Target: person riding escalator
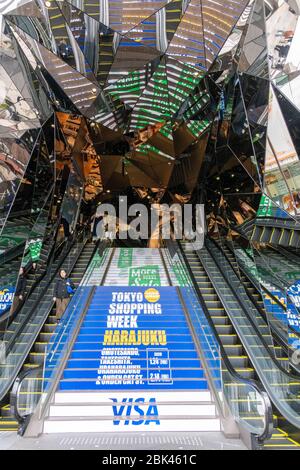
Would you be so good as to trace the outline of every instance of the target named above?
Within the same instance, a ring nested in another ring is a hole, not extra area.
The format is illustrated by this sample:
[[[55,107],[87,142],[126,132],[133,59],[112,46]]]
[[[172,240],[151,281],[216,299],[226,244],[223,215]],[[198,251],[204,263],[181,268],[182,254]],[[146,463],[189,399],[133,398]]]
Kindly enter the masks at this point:
[[[66,270],[61,269],[59,274],[59,278],[56,283],[54,290],[54,295],[53,299],[56,303],[56,318],[58,324],[66,309],[70,299],[71,295],[74,293],[75,287],[71,280],[67,278]]]

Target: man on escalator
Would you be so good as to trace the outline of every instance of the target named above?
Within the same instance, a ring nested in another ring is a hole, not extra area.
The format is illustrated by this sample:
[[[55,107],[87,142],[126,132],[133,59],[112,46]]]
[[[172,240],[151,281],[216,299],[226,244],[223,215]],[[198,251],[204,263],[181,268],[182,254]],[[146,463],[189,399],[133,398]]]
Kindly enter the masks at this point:
[[[70,296],[74,293],[75,287],[71,280],[67,278],[66,270],[61,269],[59,274],[59,278],[56,283],[54,291],[54,295],[53,299],[56,303],[56,319],[58,324],[63,315],[66,309],[70,299]]]

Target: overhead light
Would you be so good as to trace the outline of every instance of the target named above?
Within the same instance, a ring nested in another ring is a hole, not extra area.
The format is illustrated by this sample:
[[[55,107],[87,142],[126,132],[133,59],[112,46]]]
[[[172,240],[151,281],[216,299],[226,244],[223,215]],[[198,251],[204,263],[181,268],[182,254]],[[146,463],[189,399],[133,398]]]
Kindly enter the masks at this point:
[[[45,6],[48,8],[52,7],[51,6],[51,1],[45,1]]]
[[[95,93],[97,92],[97,88],[93,87],[95,88],[92,88],[92,92]]]

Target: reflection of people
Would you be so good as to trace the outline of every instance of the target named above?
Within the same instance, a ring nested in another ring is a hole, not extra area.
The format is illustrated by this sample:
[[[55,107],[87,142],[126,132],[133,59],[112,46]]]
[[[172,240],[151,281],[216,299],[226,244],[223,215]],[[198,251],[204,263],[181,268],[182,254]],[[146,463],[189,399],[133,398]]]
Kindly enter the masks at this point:
[[[67,221],[63,216],[61,220],[62,226],[63,224],[65,238],[67,238],[67,240],[70,236],[70,226],[68,221]]]
[[[13,313],[18,309],[24,298],[26,289],[26,284],[27,282],[24,268],[22,267],[21,267],[19,272],[19,276],[12,304],[10,313],[12,314]]]
[[[242,213],[246,218],[255,217],[256,213],[256,212],[247,202],[240,199],[239,200],[239,205],[241,209]]]
[[[58,322],[59,322],[63,314],[67,307],[68,303],[70,299],[70,296],[75,287],[71,280],[67,278],[66,270],[61,269],[59,274],[59,278],[56,283],[54,291],[54,295],[53,299],[56,303],[56,318]]]

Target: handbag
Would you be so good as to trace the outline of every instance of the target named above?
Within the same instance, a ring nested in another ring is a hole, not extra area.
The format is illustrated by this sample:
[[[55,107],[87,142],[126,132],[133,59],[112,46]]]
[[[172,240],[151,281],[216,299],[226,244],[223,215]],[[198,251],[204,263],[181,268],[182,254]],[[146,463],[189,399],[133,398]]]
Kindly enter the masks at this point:
[[[69,280],[68,279],[66,287],[67,289],[67,293],[70,294],[74,294],[75,291],[71,285]]]

